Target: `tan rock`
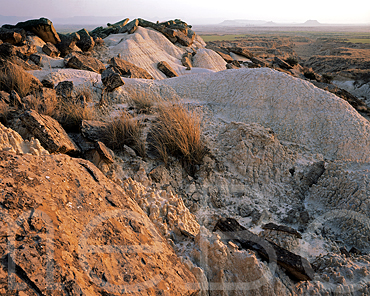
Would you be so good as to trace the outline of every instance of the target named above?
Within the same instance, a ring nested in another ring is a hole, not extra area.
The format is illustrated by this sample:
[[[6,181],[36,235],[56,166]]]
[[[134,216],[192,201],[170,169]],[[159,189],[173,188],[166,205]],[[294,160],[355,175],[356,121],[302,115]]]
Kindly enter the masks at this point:
[[[0,152],[0,187],[3,219],[6,219],[8,228],[1,228],[2,235],[7,235],[15,251],[9,253],[9,244],[6,239],[0,241],[0,256],[14,267],[14,277],[10,277],[6,271],[0,270],[0,291],[11,291],[9,284],[18,283],[24,286],[26,295],[34,295],[36,290],[38,295],[60,295],[62,289],[72,295],[86,295],[95,296],[107,294],[115,296],[126,294],[135,295],[195,295],[197,288],[188,287],[187,283],[196,283],[195,278],[188,269],[177,257],[172,249],[137,204],[116,185],[110,181],[93,165],[88,161],[71,158],[65,155],[39,156],[26,155],[21,157],[7,152]]]
[[[51,153],[70,153],[75,154],[79,152],[79,149],[73,141],[69,137],[65,131],[58,122],[54,119],[46,115],[42,115],[33,110],[29,110],[31,111],[27,111],[22,115],[21,120],[26,127],[33,136],[40,140],[43,146]]]
[[[112,57],[107,63],[115,67],[120,73],[120,75],[129,78],[136,78],[153,79],[153,77],[145,70],[139,67],[138,67],[131,63],[122,59],[116,57]]]

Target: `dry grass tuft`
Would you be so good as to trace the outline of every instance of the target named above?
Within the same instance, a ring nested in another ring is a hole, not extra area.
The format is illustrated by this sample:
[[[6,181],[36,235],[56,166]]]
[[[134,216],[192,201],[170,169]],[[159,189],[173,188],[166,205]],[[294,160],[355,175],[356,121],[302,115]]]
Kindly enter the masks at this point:
[[[131,106],[136,108],[138,113],[151,113],[153,106],[158,103],[163,101],[163,99],[159,96],[153,92],[149,91],[138,90],[132,87],[128,86],[125,87],[125,88],[130,98],[130,104]]]
[[[141,122],[134,118],[129,114],[124,111],[121,115],[113,119],[113,121],[109,123],[105,132],[105,144],[109,147],[114,150],[122,150],[125,145],[129,146],[135,150],[140,157],[145,157],[145,142],[141,139],[142,135],[143,129]]]
[[[3,62],[5,63],[1,63],[0,76],[0,90],[3,90],[9,93],[14,89],[20,96],[22,98],[29,94],[35,86],[35,78],[30,74],[25,71],[20,67],[16,65],[12,64],[8,62]]]
[[[0,100],[0,122],[4,124],[8,123],[7,122],[7,118],[9,111],[9,105],[4,102],[5,101]]]
[[[184,162],[184,164],[192,166],[200,164],[206,152],[206,147],[201,138],[201,118],[200,114],[194,111],[187,111],[182,105],[175,105],[171,106],[162,106],[159,110],[159,115],[156,122],[152,127],[150,134],[150,137],[152,141],[151,145],[158,154],[161,160],[163,160],[166,165],[168,164],[168,156],[171,155],[181,158]]]
[[[68,101],[61,100],[58,107],[57,113],[53,116],[63,127],[67,131],[78,131],[80,127],[82,120],[93,120],[96,116],[96,111],[94,106],[90,106],[82,103],[78,100]]]

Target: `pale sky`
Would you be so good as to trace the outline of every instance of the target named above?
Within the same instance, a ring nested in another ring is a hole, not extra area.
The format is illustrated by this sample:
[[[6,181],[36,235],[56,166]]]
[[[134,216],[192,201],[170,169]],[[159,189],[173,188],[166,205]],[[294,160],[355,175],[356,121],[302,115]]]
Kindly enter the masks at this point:
[[[307,0],[303,1],[291,0],[256,0],[252,1],[240,0],[126,0],[0,0],[0,15],[9,16],[46,17],[50,19],[78,16],[112,16],[118,19],[141,17],[152,21],[179,18],[191,24],[217,23],[229,19],[237,19],[260,20],[279,22],[304,22],[309,19],[316,20],[322,23],[365,23],[370,24],[370,0],[354,0],[348,1],[328,0]]]

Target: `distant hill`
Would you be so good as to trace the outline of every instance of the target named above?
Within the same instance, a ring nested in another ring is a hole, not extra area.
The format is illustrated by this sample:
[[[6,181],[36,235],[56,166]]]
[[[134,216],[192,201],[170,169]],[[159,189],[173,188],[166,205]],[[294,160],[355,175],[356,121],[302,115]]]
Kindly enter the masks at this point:
[[[321,26],[322,24],[316,20],[308,20],[304,23],[302,24],[305,26]]]

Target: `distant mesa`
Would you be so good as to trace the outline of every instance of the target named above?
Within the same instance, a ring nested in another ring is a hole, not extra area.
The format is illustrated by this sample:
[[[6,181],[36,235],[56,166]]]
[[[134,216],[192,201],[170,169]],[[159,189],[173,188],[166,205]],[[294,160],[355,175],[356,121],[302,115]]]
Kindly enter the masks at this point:
[[[322,24],[316,20],[308,20],[302,25],[309,26],[321,26]]]

